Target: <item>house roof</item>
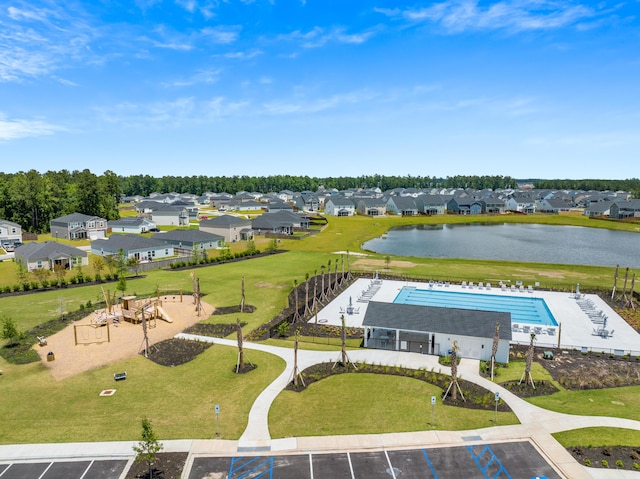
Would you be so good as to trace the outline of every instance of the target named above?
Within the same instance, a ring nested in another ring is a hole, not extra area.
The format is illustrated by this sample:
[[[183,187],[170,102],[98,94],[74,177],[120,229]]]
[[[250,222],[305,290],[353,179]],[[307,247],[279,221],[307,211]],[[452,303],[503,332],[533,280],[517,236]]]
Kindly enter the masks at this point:
[[[13,227],[21,227],[19,224],[8,220],[0,219],[0,223],[1,225],[5,225]]]
[[[340,196],[333,196],[326,200],[325,205],[330,202],[335,207],[343,208],[347,207],[351,207],[352,208],[355,206],[353,200]]]
[[[241,218],[231,215],[221,215],[216,217],[205,220],[200,220],[200,227],[222,227],[243,226],[247,226],[251,224],[251,221],[246,219]]]
[[[163,233],[157,233],[152,236],[152,238],[162,241],[176,242],[180,242],[188,244],[204,243],[209,242],[216,242],[224,239],[223,236],[202,231],[195,229],[176,229]]]
[[[363,326],[377,327],[413,331],[452,334],[472,337],[493,338],[495,331],[496,322],[500,323],[500,339],[511,340],[511,313],[425,306],[369,301],[363,322]]]
[[[123,235],[117,234],[111,236],[107,239],[102,239],[94,240],[91,244],[91,249],[96,250],[105,249],[111,251],[117,251],[121,249],[125,251],[148,249],[155,249],[167,247],[167,243],[153,238],[147,238],[139,235],[127,234]]]
[[[73,213],[68,215],[67,215],[50,220],[50,223],[58,225],[61,224],[65,224],[81,222],[86,222],[94,219],[107,221],[102,218],[95,216],[86,215],[81,213]]]
[[[41,259],[53,259],[61,257],[87,257],[88,253],[80,249],[70,246],[66,244],[52,241],[47,241],[42,243],[34,242],[27,243],[17,248],[14,254],[18,257],[22,257],[30,261]]]
[[[409,196],[394,196],[389,199],[389,201],[393,201],[397,209],[402,210],[417,210],[417,206],[414,198]]]
[[[139,226],[145,224],[154,224],[146,218],[142,217],[126,217],[116,220],[108,221],[108,227],[132,227]]]

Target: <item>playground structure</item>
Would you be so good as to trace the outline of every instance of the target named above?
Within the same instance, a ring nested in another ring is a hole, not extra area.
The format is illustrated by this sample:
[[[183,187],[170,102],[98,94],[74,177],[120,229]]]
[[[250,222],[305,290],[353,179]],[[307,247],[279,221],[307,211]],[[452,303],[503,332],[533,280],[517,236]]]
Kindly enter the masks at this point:
[[[111,334],[108,323],[104,323],[105,328],[98,327],[94,324],[77,324],[73,325],[74,339],[75,345],[84,344],[111,342]]]
[[[148,321],[152,321],[150,327],[155,327],[155,319],[161,319],[172,324],[172,319],[162,306],[162,300],[158,297],[155,299],[141,300],[137,300],[135,296],[122,297],[121,310],[121,315],[123,319],[135,324],[142,323],[143,317]]]

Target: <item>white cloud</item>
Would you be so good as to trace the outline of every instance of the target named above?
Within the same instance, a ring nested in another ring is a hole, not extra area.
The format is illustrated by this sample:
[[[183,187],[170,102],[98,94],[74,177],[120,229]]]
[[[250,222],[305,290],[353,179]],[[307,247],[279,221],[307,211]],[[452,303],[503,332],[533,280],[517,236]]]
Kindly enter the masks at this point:
[[[254,49],[255,50],[244,51],[228,52],[221,56],[231,59],[235,59],[244,60],[251,59],[258,56],[263,54],[262,50]]]
[[[185,87],[194,85],[199,84],[211,84],[215,83],[219,80],[219,76],[222,70],[219,69],[208,69],[199,71],[187,78],[177,80],[170,82],[163,83],[164,86],[173,87]]]
[[[0,112],[0,141],[5,141],[17,139],[50,135],[60,131],[65,131],[65,128],[51,124],[41,120],[8,119]]]
[[[318,26],[316,26],[307,32],[296,30],[286,34],[282,34],[277,37],[278,40],[287,41],[291,41],[299,43],[303,48],[317,48],[331,42],[349,44],[362,44],[378,33],[379,28],[377,27],[358,33],[346,33],[345,27],[337,27],[327,30]]]
[[[395,9],[373,9],[378,13],[394,18],[399,18],[411,23],[422,23],[429,22],[437,24],[444,28],[447,32],[454,33],[470,30],[505,30],[513,32],[551,29],[569,26],[578,26],[579,22],[585,21],[606,13],[589,6],[562,0],[505,0],[481,6],[478,0],[449,0],[421,8]]]
[[[378,95],[366,89],[342,94],[337,94],[326,97],[322,97],[313,99],[301,98],[295,98],[291,100],[282,101],[281,100],[263,103],[263,107],[264,113],[274,115],[299,114],[319,113],[328,110],[338,109],[344,106],[358,104],[373,100]]]
[[[235,42],[238,38],[241,27],[237,26],[222,26],[218,27],[210,27],[204,28],[201,32],[202,36],[216,43],[223,44],[229,44]]]

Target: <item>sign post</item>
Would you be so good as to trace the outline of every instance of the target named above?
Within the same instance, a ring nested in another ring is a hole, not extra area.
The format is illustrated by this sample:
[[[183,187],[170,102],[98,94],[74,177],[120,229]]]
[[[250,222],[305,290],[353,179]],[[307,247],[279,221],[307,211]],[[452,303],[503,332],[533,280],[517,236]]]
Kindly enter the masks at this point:
[[[434,427],[434,410],[436,402],[436,396],[431,396],[432,414],[431,415],[431,426]]]
[[[495,392],[495,417],[494,424],[497,425],[497,410],[500,397],[499,392]]]
[[[217,438],[219,435],[219,423],[218,419],[219,419],[220,408],[219,404],[217,404],[214,406],[214,410],[216,419],[216,430],[215,434]]]

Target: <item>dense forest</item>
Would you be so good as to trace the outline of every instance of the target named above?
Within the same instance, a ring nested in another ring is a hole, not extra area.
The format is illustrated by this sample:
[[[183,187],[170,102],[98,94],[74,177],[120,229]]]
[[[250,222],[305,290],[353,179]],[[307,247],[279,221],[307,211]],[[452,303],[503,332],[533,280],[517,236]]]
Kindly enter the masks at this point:
[[[378,187],[384,191],[396,188],[453,188],[496,189],[517,187],[518,181],[508,176],[471,176],[461,175],[449,177],[364,175],[357,177],[318,177],[283,175],[261,177],[241,176],[224,177],[220,176],[172,176],[154,177],[146,175],[120,176],[111,171],[106,171],[101,175],[97,175],[86,169],[82,171],[48,171],[42,174],[34,170],[15,173],[0,173],[0,218],[16,222],[22,226],[25,232],[48,232],[50,219],[76,212],[103,217],[110,220],[119,218],[118,201],[122,196],[147,196],[153,192],[166,193],[171,192],[201,195],[205,192],[227,192],[233,194],[240,191],[268,193],[289,190],[296,192],[307,191],[317,191],[319,187],[339,189]],[[527,180],[537,188],[553,189],[606,190],[623,190],[632,192],[636,198],[640,197],[640,179],[623,180]]]

